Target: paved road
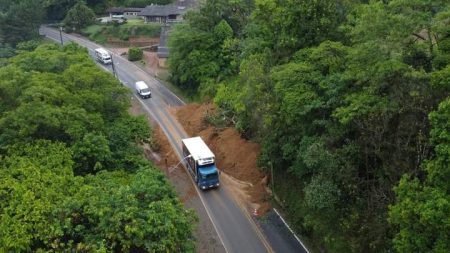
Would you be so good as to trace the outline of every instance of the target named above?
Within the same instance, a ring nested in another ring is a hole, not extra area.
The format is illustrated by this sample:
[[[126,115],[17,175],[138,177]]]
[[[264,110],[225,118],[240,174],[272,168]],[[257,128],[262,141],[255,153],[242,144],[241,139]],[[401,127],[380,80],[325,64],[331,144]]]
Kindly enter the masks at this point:
[[[210,237],[217,238],[221,242],[221,246],[214,252],[226,252],[230,253],[235,252],[255,253],[274,252],[269,244],[256,224],[246,211],[237,204],[231,197],[226,185],[222,184],[218,189],[202,192],[198,192],[198,199],[203,205],[204,210],[198,210],[201,212],[205,212],[210,219],[209,221],[199,221],[213,224],[210,233],[215,233]],[[120,57],[114,56],[115,69],[118,77],[124,85],[132,89],[135,82],[139,80],[145,81],[150,87],[153,93],[152,98],[146,100],[138,99],[144,108],[155,121],[160,125],[180,159],[181,159],[181,139],[188,137],[182,127],[171,115],[167,109],[171,106],[176,106],[185,104],[157,80],[146,73],[135,65]],[[100,47],[94,43],[79,37],[63,34],[63,42],[73,41],[89,49],[91,55],[95,48]],[[59,43],[60,35],[59,31],[43,27],[40,32]],[[111,71],[109,66],[106,70]],[[198,191],[198,187],[194,188]]]

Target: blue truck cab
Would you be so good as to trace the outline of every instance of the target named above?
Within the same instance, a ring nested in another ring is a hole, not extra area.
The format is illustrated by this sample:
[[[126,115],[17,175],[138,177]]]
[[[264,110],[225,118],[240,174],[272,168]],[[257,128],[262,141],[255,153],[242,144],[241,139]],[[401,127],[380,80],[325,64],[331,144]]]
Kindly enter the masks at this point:
[[[193,178],[195,182],[200,189],[205,190],[211,188],[215,188],[220,185],[219,178],[219,172],[216,166],[214,154],[212,152],[200,137],[191,137],[193,138],[182,139],[182,149],[186,167]]]

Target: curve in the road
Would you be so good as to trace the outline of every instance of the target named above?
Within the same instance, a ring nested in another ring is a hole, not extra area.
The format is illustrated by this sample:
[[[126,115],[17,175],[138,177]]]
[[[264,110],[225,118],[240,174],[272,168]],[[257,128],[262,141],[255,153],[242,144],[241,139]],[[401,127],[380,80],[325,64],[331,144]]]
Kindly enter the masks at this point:
[[[219,189],[210,191],[202,192],[196,187],[197,192],[200,199],[203,203],[205,209],[209,216],[224,247],[227,252],[272,252],[272,249],[247,213],[232,199],[226,189],[226,186],[222,185]],[[163,98],[172,99],[167,97],[167,93],[158,89],[163,86],[155,79],[145,74],[146,78],[142,78],[154,89],[154,95],[152,99],[144,101],[136,97],[144,107],[149,114],[158,122],[170,141],[179,158],[181,158],[180,141],[187,136],[183,129],[166,109],[167,105]],[[125,60],[117,56],[115,59],[117,63],[116,68],[117,75],[129,88],[136,81],[142,79],[136,79],[133,75],[129,74],[130,70],[143,73],[141,69]],[[70,39],[86,47],[91,50],[100,47],[94,43],[81,38],[65,34],[65,39]],[[49,29],[45,29],[49,34],[53,34],[53,38],[58,37],[60,33]]]

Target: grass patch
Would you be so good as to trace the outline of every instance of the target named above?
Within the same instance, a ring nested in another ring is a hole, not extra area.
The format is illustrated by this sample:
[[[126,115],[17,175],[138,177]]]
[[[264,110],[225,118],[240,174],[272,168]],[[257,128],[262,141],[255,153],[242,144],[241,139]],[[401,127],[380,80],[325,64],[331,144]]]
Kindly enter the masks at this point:
[[[166,81],[163,81],[166,87],[170,90],[180,98],[187,103],[191,103],[195,101],[189,95],[184,92],[183,91],[180,87],[176,86],[170,82]]]
[[[93,24],[95,25],[91,25],[81,30],[82,33],[85,34],[90,34],[99,33],[101,31],[102,27],[102,26],[98,24]]]
[[[87,27],[81,30],[81,34],[100,44],[105,44],[108,37],[118,38],[124,41],[128,41],[130,37],[140,36],[145,37],[159,37],[161,28],[160,24],[147,24],[142,20],[138,19],[136,20],[132,19],[123,24],[112,23],[106,24],[95,24]]]

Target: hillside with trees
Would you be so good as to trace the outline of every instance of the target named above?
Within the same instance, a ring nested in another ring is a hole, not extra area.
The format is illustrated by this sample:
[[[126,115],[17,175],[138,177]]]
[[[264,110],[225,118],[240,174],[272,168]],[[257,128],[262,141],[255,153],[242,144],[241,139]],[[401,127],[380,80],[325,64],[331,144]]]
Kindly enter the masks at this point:
[[[173,29],[169,42],[171,53],[169,60],[172,81],[192,95],[215,101],[221,112],[246,137],[257,141],[263,146],[259,161],[260,167],[268,172],[273,169],[274,190],[296,231],[308,238],[316,248],[328,252],[446,252],[450,250],[450,189],[448,183],[450,179],[450,110],[450,6],[447,1],[330,1],[259,0],[251,1],[218,0],[205,2],[198,12],[188,13],[186,22]]]
[[[86,50],[72,44],[67,45],[24,43],[17,45],[16,56],[8,58],[0,70],[0,252],[66,252],[70,251],[97,252],[194,252],[194,242],[192,232],[195,215],[190,211],[185,210],[163,174],[145,159],[140,145],[147,142],[152,144],[152,132],[143,116],[136,117],[128,114],[130,92],[110,74],[99,69],[89,56]]]

